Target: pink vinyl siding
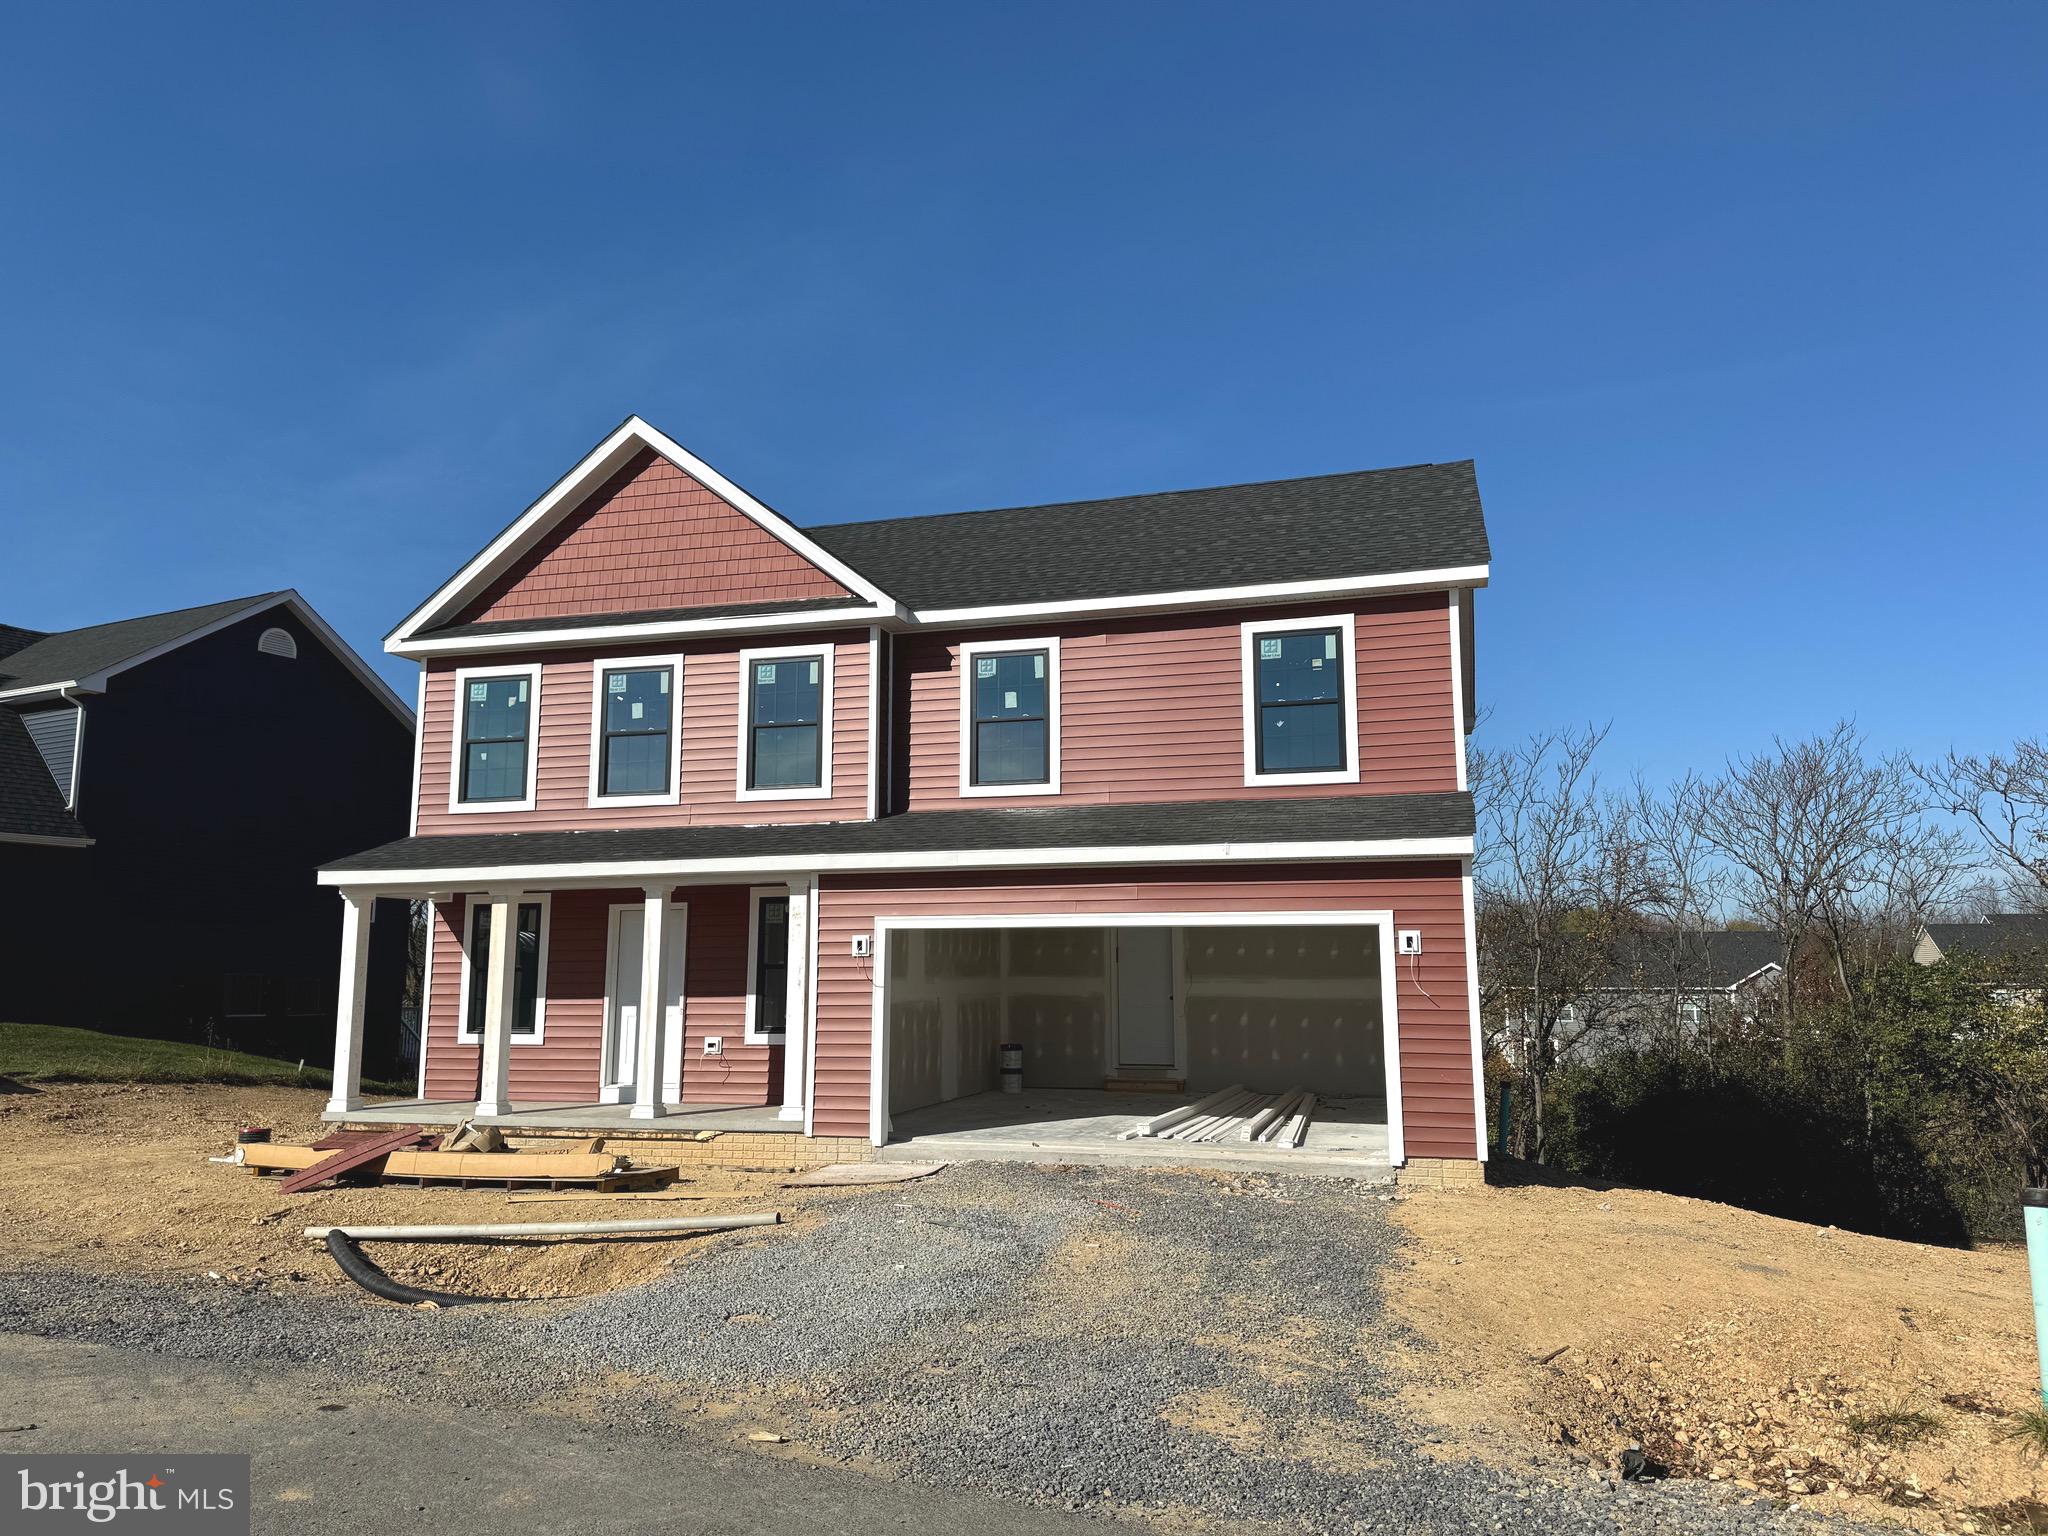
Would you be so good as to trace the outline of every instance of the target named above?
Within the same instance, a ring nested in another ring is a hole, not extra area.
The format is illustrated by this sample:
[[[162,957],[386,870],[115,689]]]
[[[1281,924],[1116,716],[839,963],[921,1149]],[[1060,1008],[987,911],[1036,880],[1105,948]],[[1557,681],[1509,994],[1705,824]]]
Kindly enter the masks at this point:
[[[689,887],[678,894],[688,903],[681,1101],[748,1105],[780,1102],[783,1048],[744,1043],[749,895],[745,886]],[[515,1103],[587,1104],[595,1102],[601,1085],[605,987],[610,911],[615,904],[640,904],[638,890],[566,890],[553,893],[547,944],[543,1039],[511,1045],[510,1096]],[[459,1040],[465,898],[437,904],[433,929],[433,970],[427,1017],[426,1099],[433,1101],[475,1099],[480,1047]],[[701,1043],[706,1035],[723,1035],[723,1057],[704,1058]]]
[[[742,732],[739,652],[752,644],[810,643],[810,637],[781,636],[758,642],[735,639],[654,647],[588,649],[547,655],[540,690],[536,800],[532,811],[453,812],[449,808],[450,777],[458,744],[455,738],[455,668],[488,665],[486,661],[433,661],[428,668],[421,733],[420,835],[736,822],[748,824],[860,819],[868,813],[869,632],[855,629],[818,636],[818,646],[834,645],[831,796],[817,799],[740,799],[737,791]],[[591,807],[594,662],[636,654],[685,655],[681,715],[681,799],[677,805]]]
[[[642,612],[703,606],[848,596],[842,585],[666,459],[647,449],[638,455],[491,584],[456,617],[462,623]]]
[[[1087,622],[1001,632],[979,631],[905,636],[898,644],[898,698],[908,695],[908,783],[897,799],[908,810],[979,807],[1456,790],[1458,746],[1447,593],[1434,592],[1367,601]],[[1358,711],[1360,778],[1356,784],[1247,786],[1245,781],[1241,623],[1319,616],[1353,613],[1358,667],[1351,691]],[[958,658],[962,642],[1010,637],[1059,637],[1061,793],[961,797],[962,676]]]
[[[850,955],[852,936],[871,932],[878,915],[935,916],[1176,911],[1393,910],[1397,927],[1421,929],[1423,954],[1397,962],[1401,1092],[1408,1157],[1472,1158],[1477,1150],[1461,869],[1455,861],[1406,864],[1103,871],[966,872],[956,875],[827,876],[820,889],[815,1134],[868,1135],[874,958]]]

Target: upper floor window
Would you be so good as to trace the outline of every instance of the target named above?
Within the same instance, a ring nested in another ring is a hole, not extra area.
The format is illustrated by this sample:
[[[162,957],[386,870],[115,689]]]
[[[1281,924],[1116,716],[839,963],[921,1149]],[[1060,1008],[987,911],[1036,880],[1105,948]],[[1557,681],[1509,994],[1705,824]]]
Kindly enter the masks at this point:
[[[1247,785],[1357,782],[1357,703],[1353,696],[1354,632],[1350,614],[1327,618],[1248,622],[1242,626],[1245,721],[1245,773]]]
[[[960,647],[962,681],[962,795],[1057,793],[1059,784],[1059,715],[1058,640],[1040,640],[966,643]]]
[[[674,804],[678,800],[678,720],[682,672],[681,660],[672,656],[597,661],[594,665],[595,688],[590,805]]]
[[[451,790],[451,810],[531,809],[534,802],[536,760],[532,740],[541,680],[539,665],[456,672],[458,754]]]
[[[518,904],[510,1038],[524,1042],[538,1041],[542,1036],[548,899],[544,896]],[[488,1005],[488,982],[493,904],[481,893],[471,899],[462,990],[460,1039],[473,1042],[481,1039]]]
[[[743,651],[740,655],[742,726],[738,787],[740,799],[813,798],[830,795],[833,648],[812,646]]]

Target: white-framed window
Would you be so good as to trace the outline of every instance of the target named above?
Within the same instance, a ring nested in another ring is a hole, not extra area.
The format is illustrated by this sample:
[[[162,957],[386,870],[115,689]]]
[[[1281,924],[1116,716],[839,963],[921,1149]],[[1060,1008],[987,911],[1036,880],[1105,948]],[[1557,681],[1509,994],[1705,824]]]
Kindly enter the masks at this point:
[[[1688,1029],[1697,1029],[1702,1022],[1703,1012],[1700,1003],[1687,1001],[1681,1004],[1678,1011],[1681,1026]]]
[[[518,902],[518,950],[514,974],[513,1016],[509,1039],[512,1044],[538,1044],[544,1039],[551,896],[547,893],[527,893]],[[464,958],[458,1002],[457,1039],[460,1043],[479,1044],[487,1001],[491,902],[487,895],[479,893],[466,899],[460,930]]]
[[[828,798],[831,793],[834,647],[828,643],[742,650],[739,654],[739,727],[736,789],[740,801]]]
[[[672,805],[679,803],[683,659],[677,655],[600,659],[594,662],[590,782],[588,800],[590,807]]]
[[[535,805],[542,668],[537,664],[458,669],[456,673],[449,798],[449,811],[464,813],[529,810]]]
[[[1246,785],[1356,783],[1359,776],[1354,620],[1349,613],[1320,617],[1246,621],[1241,627],[1244,757]]]
[[[745,1010],[744,1038],[747,1044],[782,1044],[787,1038],[788,975],[788,889],[784,886],[753,887],[749,892],[750,914],[748,948],[748,977]]]
[[[969,642],[960,645],[961,695],[961,795],[968,796],[1058,794],[1060,785],[1059,641],[1055,638]]]

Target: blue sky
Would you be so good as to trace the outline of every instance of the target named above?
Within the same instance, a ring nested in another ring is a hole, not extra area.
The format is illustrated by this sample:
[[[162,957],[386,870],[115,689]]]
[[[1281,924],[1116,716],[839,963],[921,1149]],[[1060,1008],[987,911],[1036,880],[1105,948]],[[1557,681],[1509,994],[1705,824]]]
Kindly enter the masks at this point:
[[[45,629],[295,585],[409,693],[411,668],[375,651],[382,633],[617,421],[637,410],[800,523],[1067,499],[1473,456],[1495,539],[1495,584],[1480,600],[1480,680],[1492,740],[1583,719],[1614,721],[1610,769],[1664,775],[1851,714],[1886,747],[1988,746],[2043,729],[2043,490],[2047,488],[2048,8],[2036,4],[1031,6],[15,8],[0,55],[0,619]]]

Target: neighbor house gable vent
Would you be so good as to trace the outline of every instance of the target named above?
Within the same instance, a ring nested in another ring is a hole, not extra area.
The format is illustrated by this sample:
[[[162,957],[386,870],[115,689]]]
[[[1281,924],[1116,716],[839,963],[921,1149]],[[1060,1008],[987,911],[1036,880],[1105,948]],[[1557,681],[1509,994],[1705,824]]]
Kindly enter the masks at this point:
[[[282,628],[272,627],[266,629],[259,638],[258,647],[259,652],[288,659],[297,659],[298,649],[294,637]]]
[[[76,705],[22,713],[20,718],[69,808],[75,803],[77,756],[81,714]]]

